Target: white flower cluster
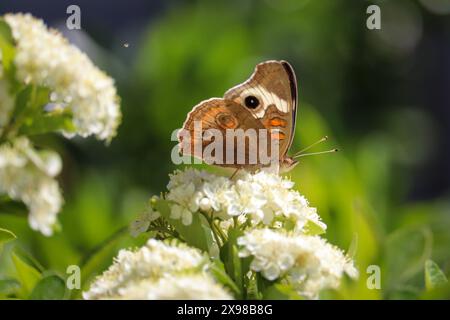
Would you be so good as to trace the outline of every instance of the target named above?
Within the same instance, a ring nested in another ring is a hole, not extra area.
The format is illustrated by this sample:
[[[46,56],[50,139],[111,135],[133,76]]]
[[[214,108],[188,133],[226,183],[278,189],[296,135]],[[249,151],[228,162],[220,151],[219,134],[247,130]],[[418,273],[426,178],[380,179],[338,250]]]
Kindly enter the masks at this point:
[[[10,27],[16,44],[16,51],[14,63],[18,80],[26,84],[32,84],[49,88],[52,92],[51,97],[53,103],[60,105],[71,110],[74,124],[78,134],[84,137],[94,135],[100,139],[109,141],[115,134],[121,117],[117,94],[113,80],[95,66],[88,57],[57,32],[46,27],[42,20],[37,19],[28,14],[7,14],[3,17]]]
[[[182,274],[178,275],[167,275],[155,281],[144,280],[131,287],[124,288],[121,292],[121,298],[140,300],[146,299],[151,300],[231,300],[232,298],[228,293],[209,276],[205,274]]]
[[[50,151],[36,151],[31,145],[28,139],[21,137],[11,141],[0,145],[0,193],[4,193],[13,199],[21,201],[29,208],[29,221],[31,228],[39,231],[48,236],[52,234],[57,215],[63,202],[59,187],[57,181],[53,178],[61,171],[61,159],[57,153]]]
[[[121,250],[112,266],[94,281],[89,290],[83,293],[84,299],[231,299],[230,295],[205,272],[207,260],[200,251],[183,245],[171,245],[151,238],[146,245],[136,251]]]
[[[326,226],[320,219],[315,208],[309,207],[307,200],[296,191],[292,189],[294,182],[274,174],[262,171],[254,174],[244,172],[233,179],[218,176],[193,169],[187,169],[183,171],[176,171],[170,178],[166,199],[172,201],[171,212],[171,218],[181,218],[183,223],[188,226],[191,222],[193,214],[200,210],[213,213],[213,215],[225,221],[233,217],[248,217],[252,226],[261,224],[276,227],[281,227],[288,223],[292,224],[293,230],[302,232],[309,221],[322,230],[326,230]]]
[[[346,273],[351,277],[357,277],[358,273],[352,262],[343,253],[340,249],[331,245],[318,236],[309,236],[265,228],[247,231],[244,236],[238,238],[238,243],[241,247],[240,257],[253,257],[250,267],[254,272],[259,272],[269,280],[273,280],[284,277],[302,296],[309,298],[317,298],[320,291],[326,288],[337,288],[344,273]]]
[[[186,225],[190,225],[194,214],[208,213],[214,219],[210,220],[211,232],[217,232],[217,244],[226,239],[230,228],[245,232],[237,240],[240,258],[251,258],[250,270],[261,275],[268,280],[289,284],[297,293],[306,298],[317,298],[321,290],[338,287],[344,274],[357,278],[358,273],[351,260],[339,249],[317,235],[317,228],[324,232],[326,227],[321,221],[315,209],[310,207],[304,197],[292,189],[293,183],[288,179],[263,171],[252,174],[245,172],[232,179],[193,169],[186,169],[170,175],[167,194],[161,198],[153,197],[149,202],[145,211],[131,225],[132,234],[137,235],[147,230],[152,222],[163,214],[155,210],[158,201],[164,201],[169,204],[171,218],[180,220]],[[206,263],[203,256],[195,249],[172,247],[151,239],[146,246],[135,252],[121,251],[114,265],[100,277],[83,296],[88,299],[108,298],[141,299],[153,299],[228,298],[228,294],[200,269],[205,269]],[[178,259],[178,252],[188,249],[190,258]],[[215,222],[219,222],[220,230],[213,228]],[[219,255],[210,252],[210,257],[219,257]],[[315,232],[311,232],[311,222],[315,227]],[[193,272],[186,272],[186,270],[198,270]],[[177,253],[172,255],[170,249]]]

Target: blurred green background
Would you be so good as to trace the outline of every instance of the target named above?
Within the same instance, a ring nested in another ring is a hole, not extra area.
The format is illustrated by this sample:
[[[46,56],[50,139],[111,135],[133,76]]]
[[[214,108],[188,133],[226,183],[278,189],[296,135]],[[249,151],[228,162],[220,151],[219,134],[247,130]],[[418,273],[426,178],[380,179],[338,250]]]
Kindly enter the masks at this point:
[[[119,248],[139,245],[144,239],[132,239],[123,229],[143,209],[148,197],[165,190],[169,173],[175,169],[170,159],[171,150],[175,144],[170,138],[172,131],[180,127],[191,108],[201,100],[222,95],[228,88],[245,80],[258,62],[270,59],[286,59],[293,65],[298,77],[300,103],[293,152],[326,135],[330,136],[330,147],[337,146],[343,151],[333,155],[307,158],[289,174],[296,183],[296,188],[307,197],[328,225],[326,236],[331,242],[345,249],[357,242],[356,262],[361,274],[358,282],[346,281],[340,291],[324,293],[325,298],[352,299],[450,298],[449,288],[424,293],[424,263],[432,258],[446,274],[450,275],[450,151],[448,138],[450,130],[450,2],[445,0],[346,1],[340,0],[149,1],[129,0],[125,2],[97,1],[1,1],[0,12],[30,12],[61,32],[90,56],[93,61],[115,78],[122,101],[123,120],[117,136],[108,147],[93,139],[65,140],[61,137],[42,137],[43,141],[63,155],[64,169],[59,178],[64,193],[65,205],[59,217],[62,230],[49,239],[29,229],[25,215],[1,212],[0,225],[17,233],[19,245],[47,269],[64,274],[68,265],[83,264],[83,284],[107,267]],[[69,4],[79,4],[82,14],[82,30],[65,29],[66,9]],[[371,3],[381,6],[381,30],[368,30],[366,9]],[[368,265],[379,265],[381,269],[381,290],[369,290],[366,285]],[[0,275],[7,276],[12,264],[4,255],[0,259]],[[100,252],[96,251],[103,243],[110,244]],[[89,260],[95,251],[100,257]]]

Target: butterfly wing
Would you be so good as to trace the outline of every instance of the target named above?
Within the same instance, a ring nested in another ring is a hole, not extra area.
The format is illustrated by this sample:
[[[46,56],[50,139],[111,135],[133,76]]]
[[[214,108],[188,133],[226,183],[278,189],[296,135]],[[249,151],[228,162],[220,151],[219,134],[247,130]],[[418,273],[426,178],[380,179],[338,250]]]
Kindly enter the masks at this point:
[[[190,155],[204,160],[208,163],[228,167],[243,167],[250,168],[252,163],[251,158],[252,155],[258,155],[258,143],[249,143],[249,139],[245,137],[244,163],[236,161],[239,154],[237,137],[234,137],[233,143],[227,143],[227,129],[231,129],[234,133],[238,129],[246,130],[253,129],[257,132],[260,129],[265,129],[264,125],[248,110],[233,101],[219,98],[213,98],[202,102],[193,108],[193,110],[189,113],[181,131],[178,135],[180,151],[183,155]],[[211,163],[211,159],[205,159],[204,152],[218,138],[222,139],[221,144],[223,146],[221,158],[214,152],[213,156],[217,159],[221,159],[220,163],[215,162]],[[232,163],[227,163],[226,158],[233,151],[233,159]],[[206,131],[218,133],[210,138],[206,137]]]
[[[261,63],[257,65],[254,72],[247,81],[228,90],[224,95],[224,99],[231,100],[247,109],[253,114],[255,118],[259,119],[267,129],[273,129],[279,132],[278,138],[280,141],[279,150],[281,159],[286,155],[293,141],[295,126],[297,106],[297,83],[295,74],[291,65],[285,61],[277,61],[274,60]],[[257,99],[257,104],[253,98]]]

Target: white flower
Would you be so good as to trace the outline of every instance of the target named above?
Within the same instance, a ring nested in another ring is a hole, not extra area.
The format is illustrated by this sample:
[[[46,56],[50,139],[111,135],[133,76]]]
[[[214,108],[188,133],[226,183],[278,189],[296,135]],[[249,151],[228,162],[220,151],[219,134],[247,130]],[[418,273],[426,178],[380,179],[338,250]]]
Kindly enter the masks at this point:
[[[327,288],[337,288],[344,273],[352,277],[357,277],[358,273],[352,262],[343,253],[340,249],[331,245],[318,236],[310,236],[266,229],[253,229],[238,239],[238,243],[241,247],[240,257],[253,257],[250,267],[253,271],[259,272],[269,280],[273,280],[284,277],[294,286],[299,293],[307,298],[316,298],[321,290]]]
[[[232,298],[228,292],[224,290],[222,286],[216,283],[211,277],[204,273],[200,274],[192,274],[170,275],[166,275],[156,281],[146,280],[139,282],[136,286],[124,288],[123,290],[120,290],[120,295],[112,298],[120,298],[140,300],[146,299],[153,300],[231,300]]]
[[[171,245],[151,238],[145,246],[135,251],[127,250],[121,250],[110,268],[97,278],[88,291],[83,293],[84,299],[189,299],[230,298],[229,294],[220,286],[214,282],[204,270],[207,261],[204,255],[198,250],[182,245]]]
[[[56,221],[56,217],[61,207],[63,201],[57,181],[53,179],[59,172],[61,168],[61,160],[58,154],[50,151],[36,151],[25,137],[20,137],[11,142],[0,145],[0,193],[4,193],[13,199],[21,201],[29,208],[29,222],[32,229],[37,230],[48,236],[52,234],[52,228]]]
[[[37,19],[28,14],[7,14],[3,17],[10,27],[16,44],[16,53],[14,59],[14,63],[18,80],[26,84],[32,84],[49,88],[52,92],[51,99],[53,103],[69,109],[73,116],[73,122],[79,135],[85,137],[93,134],[100,139],[109,140],[114,137],[121,117],[117,93],[112,79],[95,67],[88,57],[56,31],[46,27],[42,20]]]
[[[255,174],[244,172],[233,180],[226,177],[218,176],[193,169],[187,169],[183,171],[176,171],[170,178],[168,186],[169,192],[165,198],[173,202],[171,209],[171,217],[175,219],[182,218],[185,224],[190,224],[193,215],[199,211],[210,212],[216,217],[225,220],[235,217],[248,217],[251,225],[263,224],[274,227],[281,227],[291,225],[291,229],[301,232],[307,232],[308,222],[314,225],[321,230],[325,230],[326,226],[320,219],[315,208],[309,207],[307,200],[293,189],[294,182],[280,176],[262,171]]]
[[[165,199],[172,201],[171,210],[171,219],[181,219],[183,224],[188,225],[192,224],[192,214],[194,214],[201,209],[200,206],[201,202],[204,210],[207,197],[204,191],[204,186],[206,182],[214,180],[215,176],[204,171],[200,171],[193,169],[187,169],[184,171],[176,171],[174,174],[170,175],[170,180],[167,186],[169,190]],[[214,207],[214,203],[207,204],[213,207]]]
[[[175,219],[181,219],[183,224],[186,225],[190,225],[192,222],[192,214],[190,210],[182,206],[175,204],[171,207],[171,211],[170,218]]]
[[[204,211],[202,212],[207,212],[211,210],[212,206],[211,201],[209,198],[205,197],[201,199],[199,203],[200,210]]]
[[[145,209],[130,225],[130,232],[133,237],[137,237],[138,235],[147,231],[151,223],[152,222],[160,217],[160,213],[152,208],[152,207],[151,203],[148,203]]]
[[[167,188],[170,190],[176,187],[185,185],[188,182],[193,183],[196,188],[200,187],[205,181],[212,181],[215,176],[205,171],[201,171],[191,168],[187,168],[183,171],[177,170],[172,174],[169,175],[170,179],[169,184],[168,182]]]

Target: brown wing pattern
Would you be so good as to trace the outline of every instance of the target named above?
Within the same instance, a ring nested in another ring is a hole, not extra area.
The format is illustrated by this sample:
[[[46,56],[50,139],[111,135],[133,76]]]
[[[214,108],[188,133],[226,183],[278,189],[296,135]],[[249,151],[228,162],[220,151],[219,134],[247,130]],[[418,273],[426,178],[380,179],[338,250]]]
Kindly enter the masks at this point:
[[[279,147],[280,158],[284,157],[288,151],[292,143],[295,127],[295,121],[297,105],[297,86],[295,74],[290,64],[285,61],[267,61],[257,65],[254,72],[248,80],[243,83],[232,88],[225,93],[224,98],[236,102],[252,112],[256,118],[260,119],[267,129],[275,129],[279,132],[280,148]],[[246,108],[245,99],[249,96],[254,96],[260,101],[259,105],[255,108]]]
[[[213,98],[200,103],[189,114],[183,126],[183,134],[179,134],[180,152],[185,155],[190,155],[204,160],[208,163],[228,167],[243,167],[250,168],[253,164],[252,157],[258,154],[258,143],[250,143],[250,138],[245,136],[244,162],[238,162],[238,156],[243,153],[237,150],[239,129],[243,131],[250,129],[254,129],[257,133],[259,129],[265,129],[264,125],[248,110],[235,102],[218,98]],[[207,136],[207,130],[214,129],[215,133],[220,134],[222,138],[222,156],[218,155],[215,150],[212,154],[216,160],[221,159],[220,163],[215,162],[211,163],[211,159],[205,158],[204,151],[218,138],[214,134]],[[227,129],[231,129],[237,135],[233,137],[233,143],[227,140]],[[227,163],[227,156],[233,152],[233,159],[232,163]],[[255,165],[258,166],[259,161],[258,157]],[[187,133],[189,138],[185,141]]]

